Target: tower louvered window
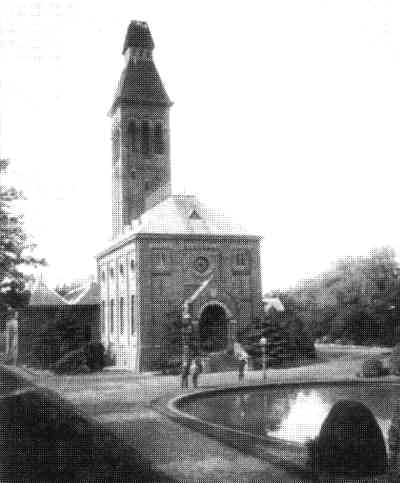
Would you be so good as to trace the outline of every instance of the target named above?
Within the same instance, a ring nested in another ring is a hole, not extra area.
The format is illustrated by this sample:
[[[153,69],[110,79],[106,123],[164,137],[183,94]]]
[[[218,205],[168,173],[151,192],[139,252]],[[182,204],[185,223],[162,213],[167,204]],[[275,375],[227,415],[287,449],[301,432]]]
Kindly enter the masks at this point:
[[[128,143],[129,148],[131,151],[135,151],[136,147],[137,139],[138,138],[137,125],[136,121],[133,120],[129,122],[127,131]]]
[[[143,121],[142,124],[142,131],[141,135],[142,137],[141,142],[142,140],[141,146],[141,150],[143,154],[149,154],[150,150],[150,125],[149,121]]]
[[[157,121],[154,126],[154,152],[157,154],[163,154],[165,149],[164,140],[164,132],[163,126],[161,121]]]

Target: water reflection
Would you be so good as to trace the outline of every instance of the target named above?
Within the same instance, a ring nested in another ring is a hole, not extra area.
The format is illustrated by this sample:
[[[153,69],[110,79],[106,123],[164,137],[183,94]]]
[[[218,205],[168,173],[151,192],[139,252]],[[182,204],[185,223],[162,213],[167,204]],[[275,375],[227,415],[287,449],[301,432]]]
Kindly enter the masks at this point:
[[[389,459],[390,471],[396,475],[400,475],[400,385],[392,384],[344,385],[346,384],[321,387],[313,386],[304,387],[241,391],[200,398],[195,400],[187,401],[182,409],[205,420],[262,436],[267,436],[303,444],[316,438],[319,434],[322,424],[334,404],[339,400],[348,399],[361,402],[372,411],[382,431]]]
[[[388,448],[389,450],[389,433],[400,441],[400,415],[396,420],[395,427],[392,423],[394,409],[400,414],[400,403],[396,405],[396,401],[400,399],[400,386],[394,385],[370,385],[341,385],[328,387],[290,388],[263,390],[253,390],[207,397],[186,402],[184,410],[206,420],[263,436],[268,436],[300,443],[304,443],[318,435],[322,423],[335,403],[342,399],[350,399],[361,402],[370,408],[374,414],[383,433]]]
[[[322,398],[315,390],[308,393],[303,392],[299,392],[291,404],[288,414],[280,422],[279,429],[266,433],[270,436],[276,437],[281,439],[303,443],[318,436],[321,425],[328,414],[330,410],[330,405],[322,399]]]

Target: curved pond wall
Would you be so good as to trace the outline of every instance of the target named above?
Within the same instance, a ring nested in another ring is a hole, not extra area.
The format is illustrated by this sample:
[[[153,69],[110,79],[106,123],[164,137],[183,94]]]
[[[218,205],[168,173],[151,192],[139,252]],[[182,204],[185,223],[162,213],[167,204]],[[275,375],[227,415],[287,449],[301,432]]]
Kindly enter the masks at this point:
[[[306,479],[312,477],[313,473],[310,461],[310,441],[300,443],[266,435],[261,432],[254,432],[220,423],[218,418],[208,420],[203,417],[198,417],[201,411],[191,413],[187,408],[192,403],[207,398],[216,406],[220,405],[224,395],[238,395],[261,390],[279,391],[284,389],[291,390],[295,389],[332,388],[338,390],[342,387],[350,390],[361,391],[365,389],[369,396],[380,388],[395,388],[396,394],[400,393],[400,385],[385,382],[353,381],[349,382],[320,383],[252,386],[198,392],[177,397],[169,402],[169,412],[171,417],[195,429],[203,432],[228,444],[280,465],[289,471],[302,474]],[[390,418],[389,439],[387,446],[390,470],[397,472],[400,449],[400,402],[395,401],[393,405],[393,412]],[[317,437],[323,421],[322,419],[315,437]],[[226,406],[224,411],[229,411]],[[379,393],[375,397],[379,399]],[[384,399],[381,404],[385,403]]]

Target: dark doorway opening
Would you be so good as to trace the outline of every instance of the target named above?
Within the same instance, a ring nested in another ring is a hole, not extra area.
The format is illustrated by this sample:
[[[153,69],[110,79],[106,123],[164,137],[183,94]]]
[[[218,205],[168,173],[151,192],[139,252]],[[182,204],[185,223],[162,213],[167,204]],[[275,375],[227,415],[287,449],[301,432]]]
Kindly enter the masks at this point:
[[[227,344],[227,319],[225,311],[220,305],[209,305],[202,312],[199,324],[200,347],[202,351],[211,352],[215,352],[226,348]]]

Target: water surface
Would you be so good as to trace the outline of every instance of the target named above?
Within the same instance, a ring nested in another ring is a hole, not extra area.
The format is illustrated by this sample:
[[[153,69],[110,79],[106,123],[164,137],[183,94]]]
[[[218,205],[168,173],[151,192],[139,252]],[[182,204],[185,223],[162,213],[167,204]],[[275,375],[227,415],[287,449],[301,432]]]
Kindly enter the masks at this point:
[[[271,437],[303,444],[308,440],[313,439],[318,435],[322,424],[335,402],[342,399],[349,399],[359,401],[371,409],[381,428],[388,448],[389,445],[389,435],[392,424],[394,411],[399,406],[395,403],[400,399],[400,385],[392,384],[362,384],[356,385],[308,386],[287,387],[244,391],[240,390],[235,392],[208,396],[185,401],[181,407],[185,411],[209,422],[220,424],[243,431],[250,432],[259,436]]]

